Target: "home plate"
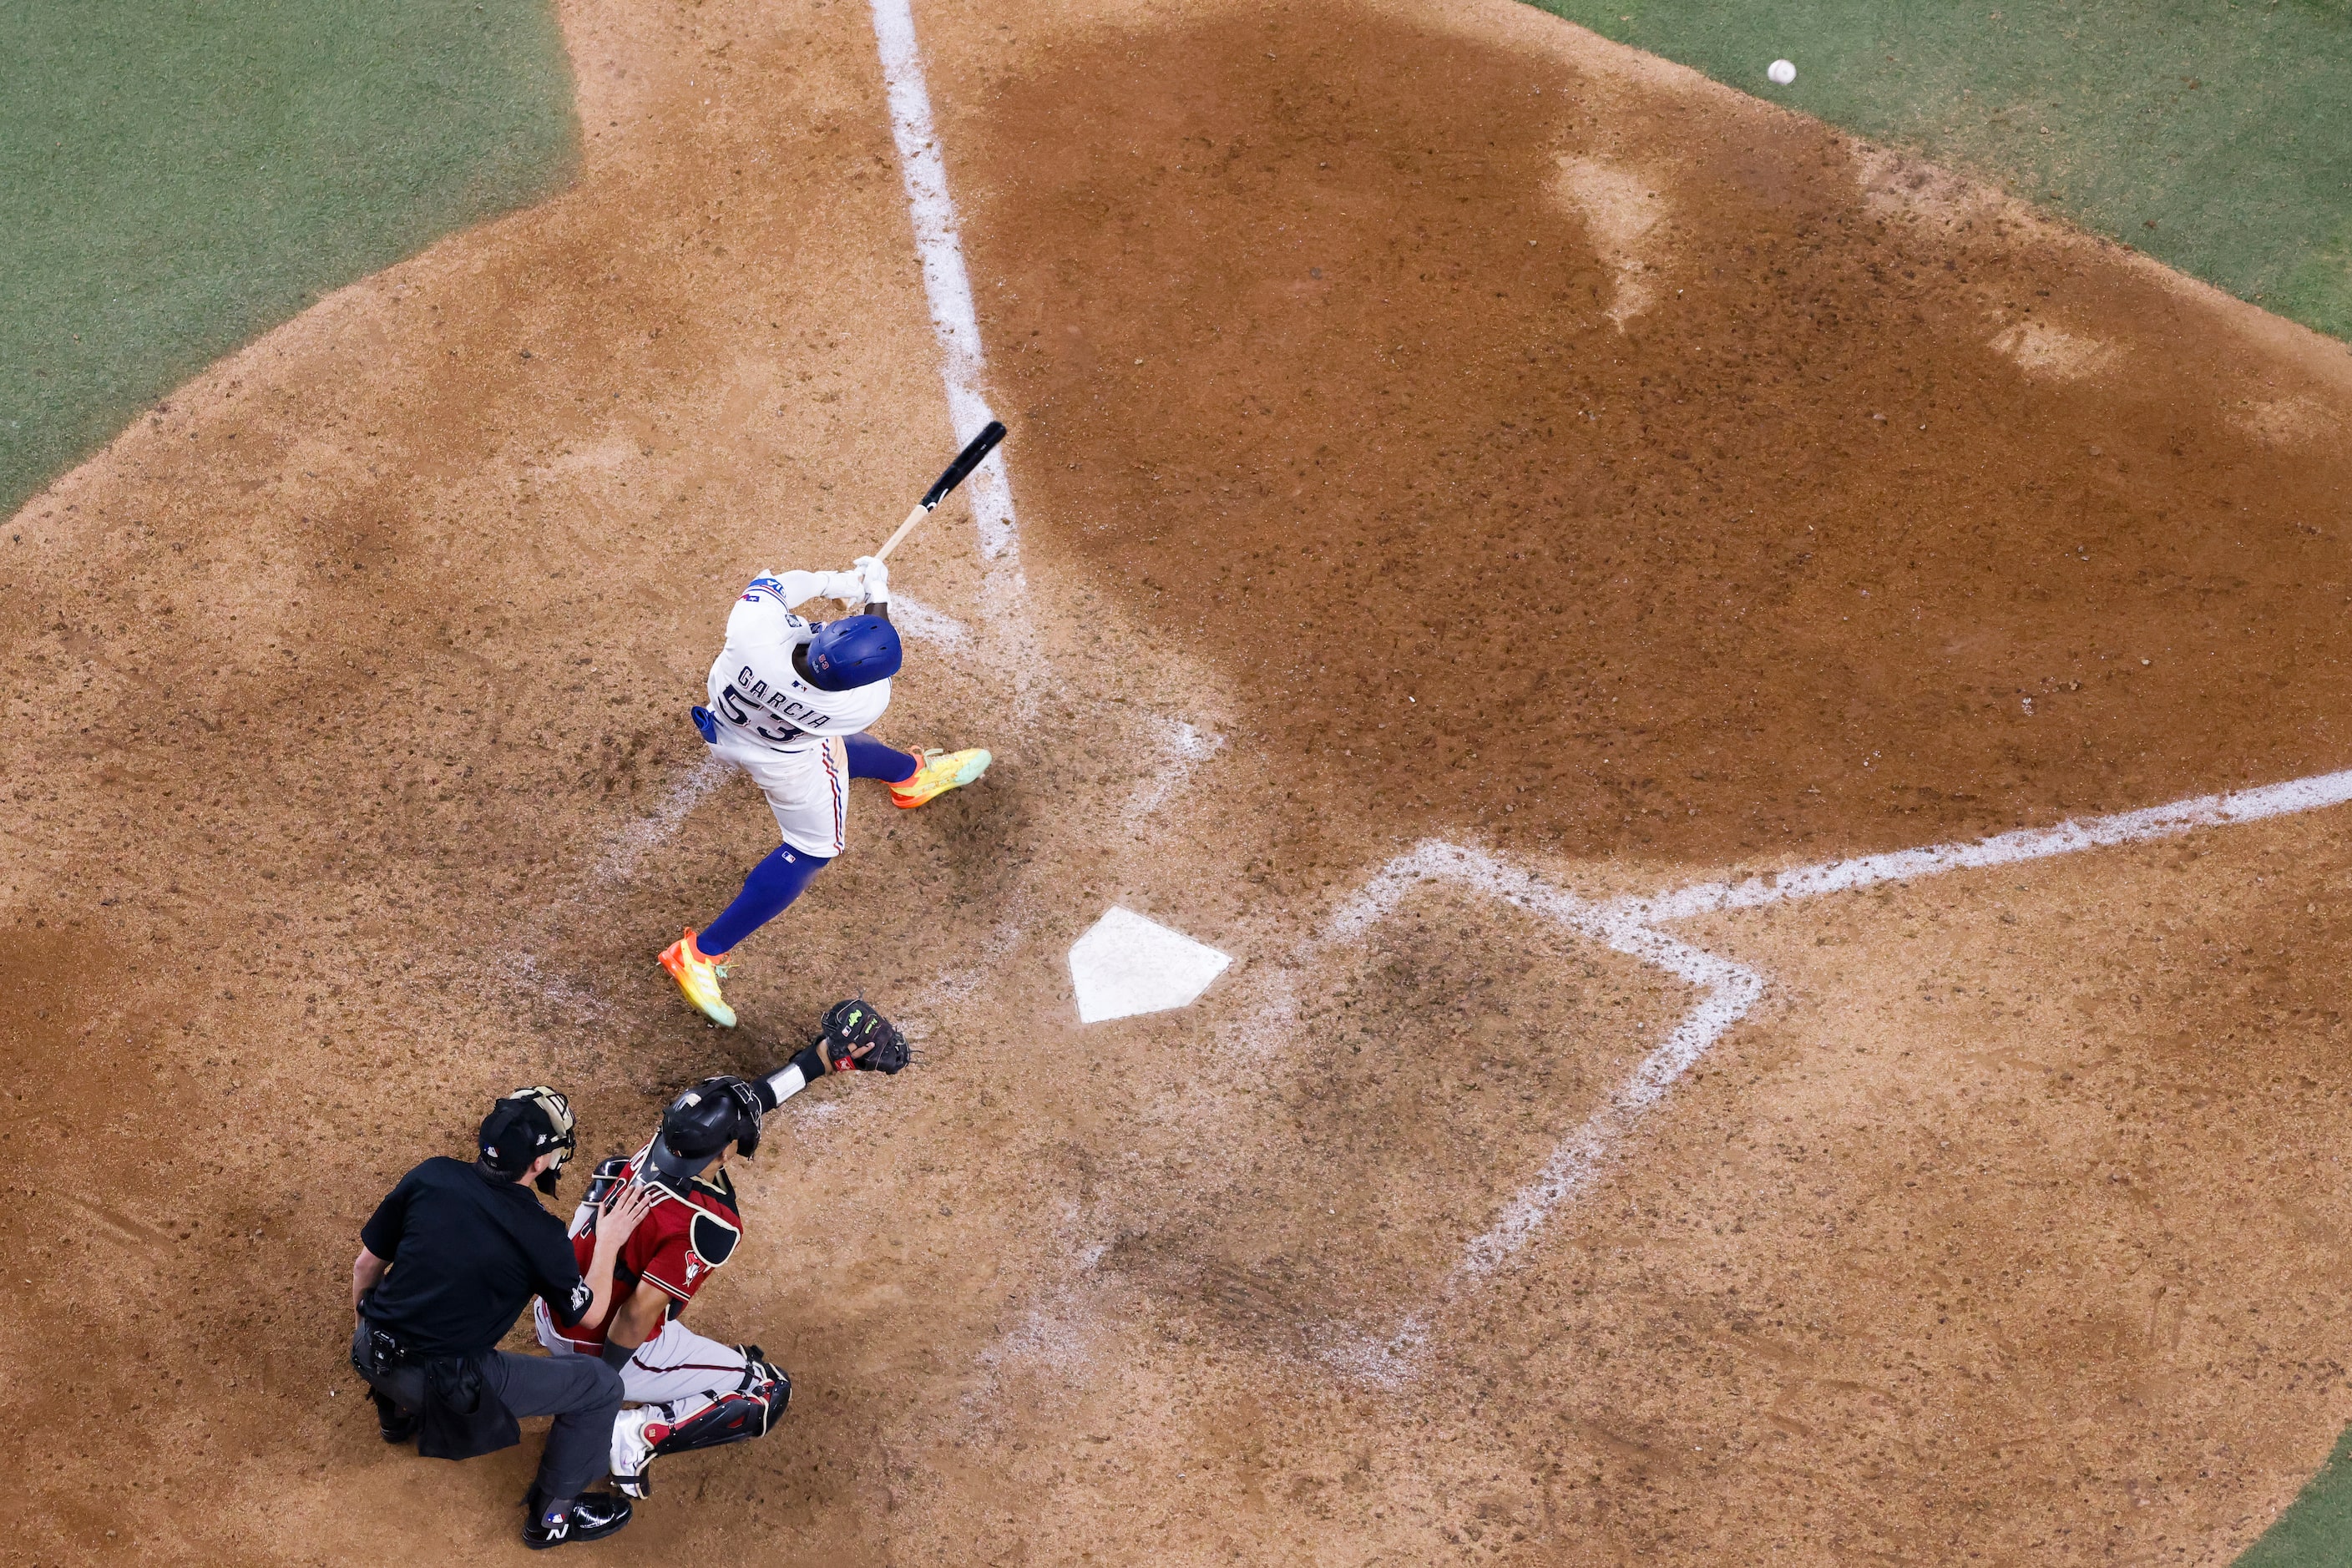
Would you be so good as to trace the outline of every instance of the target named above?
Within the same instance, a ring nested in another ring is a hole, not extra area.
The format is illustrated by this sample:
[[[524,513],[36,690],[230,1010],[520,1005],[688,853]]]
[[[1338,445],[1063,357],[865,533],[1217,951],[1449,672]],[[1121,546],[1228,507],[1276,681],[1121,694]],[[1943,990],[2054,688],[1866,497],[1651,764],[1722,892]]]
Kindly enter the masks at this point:
[[[1073,944],[1068,957],[1081,1023],[1090,1023],[1181,1007],[1194,1001],[1232,962],[1230,956],[1125,909],[1115,906]]]

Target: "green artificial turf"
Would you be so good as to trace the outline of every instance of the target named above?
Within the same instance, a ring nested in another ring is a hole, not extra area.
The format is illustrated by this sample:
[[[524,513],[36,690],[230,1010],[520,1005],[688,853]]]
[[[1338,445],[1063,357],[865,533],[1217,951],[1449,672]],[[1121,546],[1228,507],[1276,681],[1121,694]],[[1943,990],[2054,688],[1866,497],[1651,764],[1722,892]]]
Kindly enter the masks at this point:
[[[2347,1431],[2324,1466],[2263,1536],[2236,1561],[2235,1568],[2337,1568],[2352,1560],[2352,1430]]]
[[[228,350],[298,312],[322,293],[413,253],[450,230],[545,195],[570,176],[579,149],[568,63],[548,0],[0,0],[0,516],[110,437],[142,407]]]
[[[1726,83],[1949,166],[1968,170],[2233,293],[2338,337],[2352,339],[2352,0],[1532,0],[1535,4],[1611,37],[1693,67]],[[1765,69],[1781,57],[1799,68],[1792,86],[1771,85]]]

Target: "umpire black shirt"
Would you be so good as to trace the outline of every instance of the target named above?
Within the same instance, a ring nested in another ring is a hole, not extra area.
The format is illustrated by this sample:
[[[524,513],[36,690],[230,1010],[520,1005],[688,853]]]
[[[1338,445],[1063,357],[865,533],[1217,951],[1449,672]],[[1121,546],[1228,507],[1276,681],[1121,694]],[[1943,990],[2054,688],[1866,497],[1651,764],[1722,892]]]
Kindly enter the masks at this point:
[[[534,1294],[545,1299],[555,1320],[568,1328],[584,1314],[592,1300],[563,1225],[541,1206],[527,1184],[488,1175],[475,1164],[436,1156],[410,1171],[380,1205],[362,1231],[367,1251],[392,1263],[389,1273],[364,1302],[365,1316],[420,1357],[465,1356],[495,1349]]]

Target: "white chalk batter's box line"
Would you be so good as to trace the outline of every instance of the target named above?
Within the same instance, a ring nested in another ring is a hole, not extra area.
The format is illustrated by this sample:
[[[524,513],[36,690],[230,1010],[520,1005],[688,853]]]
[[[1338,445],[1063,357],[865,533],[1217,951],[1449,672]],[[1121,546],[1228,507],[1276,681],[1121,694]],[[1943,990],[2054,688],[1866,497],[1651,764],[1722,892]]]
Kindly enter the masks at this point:
[[[2352,802],[2352,769],[2257,788],[2009,833],[1972,843],[1947,844],[1806,866],[1742,880],[1695,884],[1654,895],[1590,901],[1559,889],[1517,865],[1477,848],[1430,839],[1390,861],[1328,920],[1315,945],[1359,940],[1422,883],[1446,883],[1481,891],[1661,969],[1699,990],[1699,999],[1601,1106],[1560,1142],[1536,1176],[1503,1205],[1494,1224],[1469,1243],[1438,1290],[1441,1304],[1508,1262],[1533,1240],[1554,1211],[1592,1184],[1605,1160],[1639,1121],[1764,995],[1765,978],[1750,968],[1692,946],[1656,928],[1665,922],[1909,881],[1950,871],[1995,868],[2304,813]],[[1410,1370],[1412,1354],[1427,1341],[1427,1314],[1408,1317],[1382,1348],[1385,1365],[1366,1365],[1360,1354],[1345,1353],[1340,1362],[1381,1382]]]

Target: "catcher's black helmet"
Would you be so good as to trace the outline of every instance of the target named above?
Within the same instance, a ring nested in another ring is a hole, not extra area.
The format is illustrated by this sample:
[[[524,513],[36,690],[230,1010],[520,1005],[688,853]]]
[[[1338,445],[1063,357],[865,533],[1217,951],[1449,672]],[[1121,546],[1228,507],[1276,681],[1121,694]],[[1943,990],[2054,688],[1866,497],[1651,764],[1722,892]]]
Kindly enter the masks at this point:
[[[754,1154],[760,1139],[761,1109],[757,1092],[744,1080],[731,1075],[703,1079],[677,1097],[664,1111],[661,1126],[651,1145],[650,1163],[658,1173],[678,1183],[690,1180],[707,1168],[731,1142],[746,1157]]]

